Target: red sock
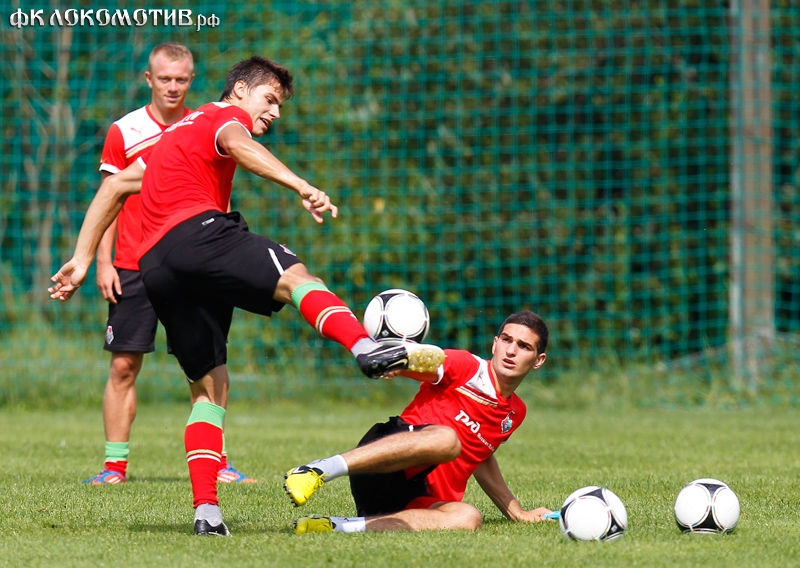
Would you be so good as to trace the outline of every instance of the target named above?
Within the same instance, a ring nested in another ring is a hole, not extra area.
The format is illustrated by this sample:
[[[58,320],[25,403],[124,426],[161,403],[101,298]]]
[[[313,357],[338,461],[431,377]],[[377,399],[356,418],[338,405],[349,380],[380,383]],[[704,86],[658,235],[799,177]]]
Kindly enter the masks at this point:
[[[228,467],[227,458],[226,454],[222,452],[220,462],[218,469],[218,471],[222,471]]]
[[[369,335],[346,304],[331,292],[326,289],[312,289],[306,293],[299,302],[298,309],[308,323],[314,327],[324,337],[339,343],[349,350],[360,339],[369,337]]]
[[[217,479],[223,442],[222,429],[207,422],[195,422],[187,425],[185,432],[185,445],[195,508],[201,504],[218,505]]]
[[[104,469],[115,472],[120,474],[124,477],[126,473],[128,462],[127,460],[118,460],[108,461],[108,460],[104,462]]]

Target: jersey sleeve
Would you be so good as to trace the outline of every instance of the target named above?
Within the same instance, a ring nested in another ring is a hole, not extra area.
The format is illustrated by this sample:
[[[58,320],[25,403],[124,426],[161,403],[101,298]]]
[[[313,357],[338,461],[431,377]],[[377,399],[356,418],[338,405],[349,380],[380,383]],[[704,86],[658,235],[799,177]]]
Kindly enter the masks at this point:
[[[112,124],[106,137],[101,157],[101,162],[99,170],[115,174],[128,166],[122,133],[117,124]]]
[[[438,386],[446,388],[453,385],[460,386],[467,380],[476,374],[480,365],[478,361],[469,351],[461,350],[445,349],[446,358],[440,369],[440,380],[435,383]]]
[[[238,124],[244,129],[248,136],[252,137],[251,131],[253,126],[252,119],[245,111],[238,107],[231,105],[220,110],[214,118],[213,128],[215,132],[214,137],[214,144],[218,154],[221,156],[227,156],[227,154],[223,153],[217,141],[219,135],[223,128],[231,124]]]

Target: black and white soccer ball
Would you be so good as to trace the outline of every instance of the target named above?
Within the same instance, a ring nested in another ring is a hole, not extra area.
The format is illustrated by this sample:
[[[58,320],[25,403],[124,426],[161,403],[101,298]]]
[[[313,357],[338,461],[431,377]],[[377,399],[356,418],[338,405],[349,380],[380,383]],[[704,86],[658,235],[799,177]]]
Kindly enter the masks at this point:
[[[628,521],[626,508],[618,496],[607,488],[596,486],[588,486],[577,490],[568,496],[563,505],[560,512],[559,524],[563,536],[568,539],[581,541],[604,540],[614,540],[620,538],[624,533],[627,527]]]
[[[378,294],[368,304],[364,314],[363,325],[372,338],[378,341],[399,343],[405,341],[422,342],[427,335],[430,327],[430,319],[428,310],[425,304],[416,294],[404,289],[389,289]]]
[[[677,525],[684,532],[711,533],[727,533],[733,531],[738,522],[740,514],[740,504],[737,496],[726,483],[716,479],[708,478],[701,478],[693,481],[685,486],[678,494],[674,507],[674,512]]]

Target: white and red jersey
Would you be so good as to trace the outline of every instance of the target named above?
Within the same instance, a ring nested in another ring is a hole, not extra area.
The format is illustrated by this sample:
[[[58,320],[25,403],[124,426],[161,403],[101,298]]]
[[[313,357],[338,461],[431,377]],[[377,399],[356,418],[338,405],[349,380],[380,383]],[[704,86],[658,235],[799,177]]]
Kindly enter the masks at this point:
[[[229,206],[233,178],[237,163],[222,151],[216,141],[221,130],[230,124],[239,124],[249,136],[253,125],[251,117],[241,108],[223,102],[213,102],[202,106],[165,130],[160,142],[145,159],[140,159],[139,163],[146,168],[141,190],[142,206],[142,243],[139,249],[139,259],[162,239],[165,234],[181,222],[205,211],[214,210],[226,212]]]
[[[412,425],[431,424],[445,425],[454,429],[463,445],[460,456],[454,461],[438,465],[427,477],[427,488],[435,501],[461,501],[470,477],[478,466],[495,452],[501,443],[505,442],[524,420],[526,415],[526,405],[515,393],[506,399],[498,391],[496,378],[489,362],[463,350],[445,350],[447,357],[439,371],[440,379],[434,383],[422,383],[419,392],[402,413],[401,418]],[[418,470],[407,472],[412,476]]]
[[[160,123],[150,113],[147,105],[129,113],[112,124],[106,137],[101,157],[100,171],[116,174],[134,162],[140,156],[147,155],[160,138],[167,126]],[[114,263],[117,268],[132,270],[138,270],[138,249],[142,238],[140,197],[136,194],[129,196],[118,216]],[[186,109],[184,116],[192,111]]]

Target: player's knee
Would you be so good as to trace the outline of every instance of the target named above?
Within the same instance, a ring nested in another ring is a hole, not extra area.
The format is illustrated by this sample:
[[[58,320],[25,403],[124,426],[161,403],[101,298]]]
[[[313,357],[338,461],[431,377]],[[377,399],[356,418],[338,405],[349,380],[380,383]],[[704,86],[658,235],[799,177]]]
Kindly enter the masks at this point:
[[[453,502],[445,504],[441,507],[440,511],[446,514],[448,518],[448,522],[446,524],[446,528],[457,530],[476,530],[482,527],[482,516],[480,512],[477,508],[470,504],[462,502]]]
[[[135,381],[142,365],[142,359],[141,354],[125,353],[118,353],[112,357],[109,379],[115,383],[127,383]]]
[[[442,463],[452,461],[456,459],[460,456],[462,447],[458,436],[454,430],[448,426],[438,425],[432,428],[431,433],[434,434],[436,443],[435,444],[438,450]]]
[[[315,282],[322,283],[322,280],[309,272],[305,264],[301,262],[293,265],[286,269],[281,277],[280,281],[285,281],[295,286],[309,282]]]
[[[482,516],[479,510],[471,505],[467,505],[469,509],[463,515],[464,530],[476,530],[481,528],[482,524]]]
[[[292,299],[292,292],[299,286],[310,282],[314,282],[325,285],[323,280],[309,273],[306,267],[301,262],[288,268],[279,279],[274,293],[273,298],[287,304],[291,303]]]
[[[444,436],[446,444],[447,455],[451,461],[456,459],[461,455],[462,446],[457,434],[452,428],[447,428],[446,434]]]

